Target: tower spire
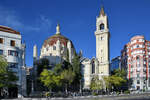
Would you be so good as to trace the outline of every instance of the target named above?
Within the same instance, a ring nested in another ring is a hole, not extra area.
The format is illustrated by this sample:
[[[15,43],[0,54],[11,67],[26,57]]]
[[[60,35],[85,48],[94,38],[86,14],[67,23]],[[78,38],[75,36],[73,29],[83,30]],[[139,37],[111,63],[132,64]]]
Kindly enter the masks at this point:
[[[99,16],[102,16],[100,15],[105,16],[104,7],[102,4]]]
[[[60,34],[60,24],[57,24],[56,29],[56,34]]]

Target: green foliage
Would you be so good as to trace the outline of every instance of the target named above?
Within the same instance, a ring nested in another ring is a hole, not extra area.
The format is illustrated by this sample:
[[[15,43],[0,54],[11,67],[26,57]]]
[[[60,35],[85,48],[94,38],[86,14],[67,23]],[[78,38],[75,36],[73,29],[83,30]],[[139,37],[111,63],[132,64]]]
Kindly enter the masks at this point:
[[[82,77],[82,74],[81,74],[81,63],[80,63],[80,56],[79,55],[75,54],[74,58],[73,58],[73,60],[72,60],[72,68],[75,75],[74,82],[73,83],[76,84],[76,86],[80,85],[80,81]],[[79,84],[77,85],[77,84]]]
[[[126,72],[124,69],[120,70],[122,69],[115,69],[112,73],[112,75],[118,76],[119,77],[123,77],[121,78],[126,79]]]
[[[80,59],[78,55],[76,55],[73,60],[72,63],[73,71],[78,75],[80,75],[81,68],[80,65]]]
[[[93,90],[102,90],[103,88],[103,84],[102,80],[99,80],[98,76],[95,76],[92,80],[90,85],[90,89]]]
[[[49,60],[45,58],[43,58],[39,60],[35,63],[37,68],[37,74],[39,77],[41,73],[43,70],[44,69],[51,69],[51,66],[49,66]]]
[[[51,95],[51,93],[50,92],[46,92],[45,95],[46,97],[50,97]]]
[[[106,86],[107,89],[112,89],[113,86],[114,88],[119,89],[121,87],[127,82],[126,77],[126,72],[123,70],[117,69],[113,71],[111,76],[105,77],[104,78],[104,79]]]
[[[65,88],[67,92],[67,88],[73,86],[74,83],[76,87],[77,87],[81,79],[81,71],[80,58],[77,54],[72,61],[72,63],[70,63],[68,59],[68,61],[65,61],[59,64],[56,64],[55,67],[48,69],[44,68],[45,69],[39,69],[43,67],[41,66],[43,66],[45,65],[41,65],[44,63],[40,64],[38,64],[39,70],[39,72],[41,72],[40,76],[40,80],[44,85],[45,86],[52,90],[52,89],[57,87],[58,88],[60,87],[62,90],[65,86]],[[46,66],[48,66],[47,64]]]
[[[40,76],[41,83],[42,82],[43,82],[45,86],[49,88],[51,90],[53,87],[61,85],[60,84],[60,76],[55,75],[53,71],[45,69],[44,69]]]
[[[61,73],[64,69],[62,68],[62,64],[57,64],[54,68],[53,70],[56,75],[60,75]]]
[[[92,92],[93,97],[94,96],[97,96],[99,94],[96,92]]]
[[[130,94],[130,92],[131,91],[127,90],[123,92],[126,94]]]
[[[110,77],[111,76],[107,76],[103,77],[103,78],[105,82],[105,85],[107,89],[111,89],[112,87],[112,81]]]
[[[6,60],[5,61],[4,57],[0,56],[0,88],[7,87],[13,87],[17,85],[12,83],[14,83],[18,80],[17,76],[13,73],[15,72],[13,72],[9,69],[8,68],[8,64]]]
[[[73,81],[75,76],[75,74],[71,69],[70,67],[68,70],[64,70],[61,74],[61,78],[63,82],[70,85]]]

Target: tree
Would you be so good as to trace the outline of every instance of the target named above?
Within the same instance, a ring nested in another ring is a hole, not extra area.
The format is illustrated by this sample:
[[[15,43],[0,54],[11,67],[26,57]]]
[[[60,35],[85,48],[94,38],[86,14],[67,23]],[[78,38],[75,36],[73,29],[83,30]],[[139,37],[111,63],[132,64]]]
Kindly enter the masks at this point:
[[[108,93],[111,89],[115,88],[113,89],[116,89],[118,92],[120,88],[127,82],[126,78],[126,74],[124,70],[117,69],[113,71],[111,76],[104,77],[105,84],[108,91]]]
[[[1,88],[6,86],[5,81],[6,76],[7,74],[7,68],[8,64],[5,59],[1,56],[0,57],[0,88]]]
[[[112,71],[112,75],[118,76],[119,77],[123,77],[121,78],[126,79],[126,71],[123,69],[119,69],[121,68],[117,69],[116,69]]]
[[[108,92],[110,92],[108,91],[112,88],[112,84],[111,77],[110,76],[104,76],[103,78],[105,83],[106,89]]]
[[[42,81],[47,88],[48,86],[48,88],[50,91],[51,93],[52,88],[56,87],[54,86],[59,86],[61,84],[60,80],[60,76],[54,74],[54,72],[50,70],[44,69],[42,73],[41,72],[40,77],[41,83]]]
[[[45,69],[51,69],[51,66],[49,66],[49,60],[47,58],[43,58],[41,59],[37,61],[36,61],[35,65],[36,63],[37,71],[37,76],[41,76],[40,75],[44,68]]]
[[[16,82],[18,79],[18,77],[13,73],[15,72],[11,72],[13,71],[8,68],[8,64],[5,58],[1,56],[0,57],[0,89],[4,88],[5,87],[10,88],[11,87],[15,87],[16,86]]]
[[[73,82],[75,75],[75,74],[71,69],[70,67],[68,70],[64,70],[61,74],[61,78],[64,84],[65,84],[65,88],[66,94],[68,90],[67,89],[70,84],[71,86],[72,81]]]
[[[93,78],[90,85],[90,89],[97,92],[98,94],[98,91],[103,89],[103,81],[98,78],[98,76],[97,76],[93,77]]]
[[[62,64],[56,64],[56,65],[53,70],[53,71],[56,75],[60,75],[61,73],[64,69],[62,68]]]
[[[81,69],[80,56],[75,53],[75,55],[72,61],[72,68],[75,75],[75,77],[73,83],[74,89],[78,90],[81,84],[82,74],[81,73]]]

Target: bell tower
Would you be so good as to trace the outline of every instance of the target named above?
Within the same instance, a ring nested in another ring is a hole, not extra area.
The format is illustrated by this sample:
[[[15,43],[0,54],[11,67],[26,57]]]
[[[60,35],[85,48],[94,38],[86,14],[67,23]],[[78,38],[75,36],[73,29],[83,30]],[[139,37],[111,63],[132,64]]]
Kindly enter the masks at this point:
[[[98,74],[104,76],[108,76],[109,74],[109,66],[110,68],[109,63],[109,45],[110,35],[109,31],[108,22],[107,16],[104,11],[104,9],[105,8],[101,7],[100,13],[96,20],[96,29],[95,33],[96,39],[96,58],[98,59],[99,63],[99,69]]]

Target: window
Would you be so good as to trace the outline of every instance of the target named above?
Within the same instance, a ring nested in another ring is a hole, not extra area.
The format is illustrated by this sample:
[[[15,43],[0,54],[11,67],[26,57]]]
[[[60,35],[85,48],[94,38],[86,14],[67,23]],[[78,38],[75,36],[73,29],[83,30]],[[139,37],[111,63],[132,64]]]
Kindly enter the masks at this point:
[[[56,46],[53,46],[53,50],[56,50]]]
[[[14,56],[18,56],[18,52],[17,51],[9,50],[8,51],[8,55]]]
[[[101,56],[101,64],[103,59]]]
[[[102,36],[97,39],[101,40],[104,40],[104,37]]]
[[[139,48],[139,45],[137,45],[137,48]]]
[[[144,84],[146,84],[146,80],[144,80]]]
[[[10,43],[11,46],[15,46],[15,41],[13,40],[11,40]]]
[[[61,46],[61,50],[64,50],[63,46],[62,48]]]
[[[100,30],[104,30],[104,24],[102,24],[104,23],[100,24]]]
[[[140,90],[140,86],[137,86],[137,90]]]
[[[3,38],[0,38],[0,44],[3,44]]]
[[[18,68],[18,64],[16,63],[9,63],[8,67],[9,65],[9,68]]]
[[[139,61],[141,59],[138,57],[136,57],[136,60]]]
[[[95,73],[95,64],[93,60],[92,65],[92,74]]]
[[[48,51],[49,49],[47,46],[46,50]]]
[[[140,84],[140,80],[137,80],[137,84]]]
[[[3,50],[0,50],[0,55],[3,55]]]

